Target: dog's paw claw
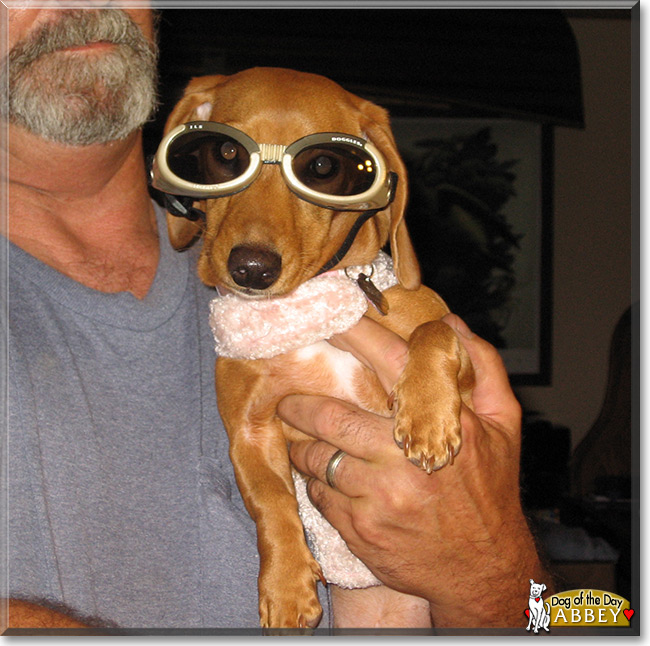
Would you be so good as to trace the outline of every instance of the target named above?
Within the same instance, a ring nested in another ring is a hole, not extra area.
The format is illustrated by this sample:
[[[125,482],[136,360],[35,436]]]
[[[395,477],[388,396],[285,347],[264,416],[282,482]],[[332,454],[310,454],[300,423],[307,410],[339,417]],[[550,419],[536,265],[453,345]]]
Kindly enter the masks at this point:
[[[303,629],[308,628],[308,622],[306,618],[301,614],[299,614],[297,624],[298,624],[298,628]]]
[[[422,419],[406,416],[403,410],[396,418],[394,435],[395,441],[410,461],[429,474],[453,463],[455,457],[460,449],[461,442],[459,421],[455,420],[445,423],[444,419],[438,423],[429,421],[428,424]],[[427,432],[421,432],[423,428]]]

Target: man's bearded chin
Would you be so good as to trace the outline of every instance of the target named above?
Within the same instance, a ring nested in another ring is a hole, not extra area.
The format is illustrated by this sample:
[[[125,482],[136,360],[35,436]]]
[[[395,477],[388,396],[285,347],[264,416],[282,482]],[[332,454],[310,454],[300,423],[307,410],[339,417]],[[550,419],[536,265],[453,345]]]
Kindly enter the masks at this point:
[[[118,10],[75,10],[61,11],[59,19],[42,27],[12,48],[0,71],[1,87],[9,89],[9,95],[0,108],[2,118],[49,140],[74,146],[104,143],[125,138],[144,124],[154,113],[157,103],[157,49],[125,12]],[[111,43],[111,50],[74,52],[62,50],[91,43]]]

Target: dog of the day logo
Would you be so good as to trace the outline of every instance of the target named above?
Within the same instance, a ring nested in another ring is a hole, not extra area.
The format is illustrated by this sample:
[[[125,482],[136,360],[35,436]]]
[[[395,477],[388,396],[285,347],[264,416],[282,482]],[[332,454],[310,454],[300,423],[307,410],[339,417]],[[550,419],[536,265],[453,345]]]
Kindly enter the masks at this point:
[[[542,594],[547,586],[542,583],[535,583],[531,578],[528,608],[524,611],[528,619],[526,630],[535,633],[542,631],[549,632],[552,627],[629,627],[635,611],[630,607],[630,602],[617,594],[601,590],[579,589],[561,592],[543,599]]]

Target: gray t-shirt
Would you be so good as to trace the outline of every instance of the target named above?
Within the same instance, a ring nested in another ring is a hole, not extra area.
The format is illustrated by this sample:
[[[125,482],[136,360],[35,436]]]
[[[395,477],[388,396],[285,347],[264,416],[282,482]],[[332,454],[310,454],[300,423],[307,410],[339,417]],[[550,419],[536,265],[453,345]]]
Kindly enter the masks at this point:
[[[228,457],[228,440],[218,415],[214,390],[214,344],[208,324],[208,302],[216,293],[201,284],[196,275],[196,252],[176,253],[169,245],[163,213],[157,208],[161,241],[160,264],[150,293],[141,301],[128,293],[104,294],[84,287],[10,244],[8,276],[8,556],[8,592],[13,597],[63,604],[81,613],[128,628],[256,628],[259,624],[257,605],[258,558],[253,524],[243,506]],[[329,624],[327,608],[321,627]]]

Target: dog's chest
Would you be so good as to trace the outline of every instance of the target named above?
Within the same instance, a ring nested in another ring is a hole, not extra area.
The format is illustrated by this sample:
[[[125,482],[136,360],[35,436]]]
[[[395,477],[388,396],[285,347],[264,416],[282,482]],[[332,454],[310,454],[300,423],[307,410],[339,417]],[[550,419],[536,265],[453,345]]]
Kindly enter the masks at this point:
[[[296,392],[327,395],[361,406],[369,410],[382,410],[386,396],[377,392],[377,384],[371,378],[371,373],[352,354],[338,349],[325,341],[319,341],[271,360],[283,372],[288,371],[290,378],[287,387]]]
[[[321,341],[307,346],[294,352],[295,358],[300,364],[304,364],[306,370],[314,369],[323,371],[323,377],[334,380],[335,386],[333,396],[357,403],[357,388],[355,384],[361,374],[362,367],[359,361],[351,354],[340,350],[325,341]]]

